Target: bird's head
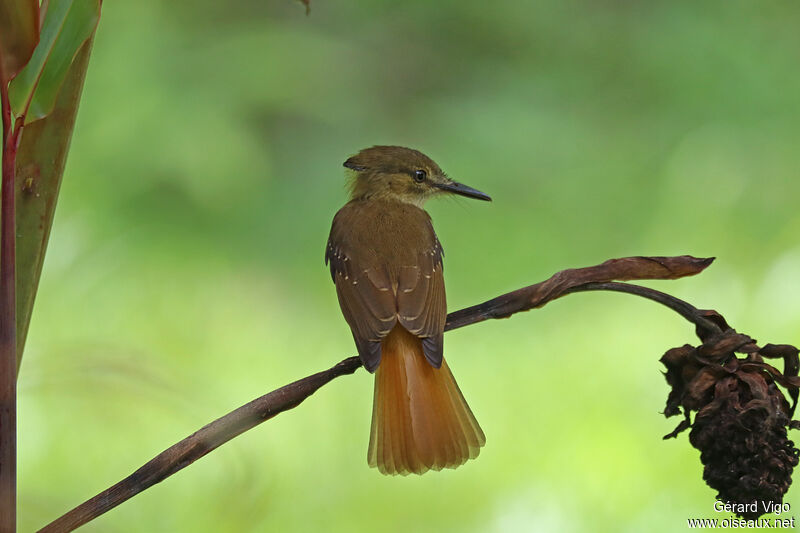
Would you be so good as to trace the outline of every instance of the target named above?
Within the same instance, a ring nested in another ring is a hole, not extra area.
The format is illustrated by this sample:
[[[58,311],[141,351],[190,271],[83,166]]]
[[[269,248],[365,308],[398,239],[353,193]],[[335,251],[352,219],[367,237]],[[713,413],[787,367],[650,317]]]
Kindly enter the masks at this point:
[[[396,146],[374,146],[361,151],[344,162],[344,166],[353,171],[350,185],[352,199],[392,199],[421,207],[429,197],[444,194],[455,194],[487,201],[492,201],[489,196],[479,191],[448,178],[435,162],[417,150]]]

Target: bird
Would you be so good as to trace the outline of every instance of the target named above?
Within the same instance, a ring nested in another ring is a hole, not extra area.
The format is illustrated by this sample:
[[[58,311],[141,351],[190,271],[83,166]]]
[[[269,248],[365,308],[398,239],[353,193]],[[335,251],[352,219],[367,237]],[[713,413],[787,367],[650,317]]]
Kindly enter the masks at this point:
[[[375,375],[371,429],[367,456],[368,464],[386,475],[422,474],[432,469],[455,468],[476,457],[487,439],[459,388],[443,356],[443,336],[447,313],[443,271],[443,249],[423,204],[431,197],[457,195],[491,202],[488,195],[449,178],[433,160],[419,151],[401,146],[374,146],[362,150],[344,162],[349,176],[350,199],[334,216],[325,254],[342,313],[351,330],[360,359],[367,371]]]

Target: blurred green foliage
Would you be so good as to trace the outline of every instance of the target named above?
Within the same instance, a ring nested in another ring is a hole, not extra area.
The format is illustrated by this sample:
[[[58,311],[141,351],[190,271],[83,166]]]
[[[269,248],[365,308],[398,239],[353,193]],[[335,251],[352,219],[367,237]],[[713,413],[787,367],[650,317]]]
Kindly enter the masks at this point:
[[[491,2],[427,1],[354,3],[316,0],[308,18],[299,2],[106,2],[86,84],[20,378],[20,530],[33,530],[118,480],[171,444],[243,402],[355,353],[322,259],[331,217],[346,199],[341,162],[362,147],[386,142],[417,147],[432,156],[450,175],[492,195],[494,203],[439,201],[428,206],[445,247],[449,306],[453,310],[545,278],[557,270],[634,254],[718,256],[717,262],[699,278],[651,284],[699,305],[719,309],[735,327],[765,342],[797,342],[800,323],[800,92],[798,4],[786,2]],[[699,454],[683,435],[675,442],[660,439],[678,423],[660,416],[668,392],[656,360],[670,347],[693,341],[693,329],[676,315],[651,303],[620,294],[580,294],[509,320],[481,324],[448,334],[445,354],[488,438],[480,458],[457,470],[406,478],[385,478],[365,465],[373,380],[363,371],[330,384],[297,409],[258,427],[84,528],[96,532],[391,531],[674,531],[685,527],[687,517],[713,517],[714,492],[703,484]],[[786,498],[800,517],[797,489]]]

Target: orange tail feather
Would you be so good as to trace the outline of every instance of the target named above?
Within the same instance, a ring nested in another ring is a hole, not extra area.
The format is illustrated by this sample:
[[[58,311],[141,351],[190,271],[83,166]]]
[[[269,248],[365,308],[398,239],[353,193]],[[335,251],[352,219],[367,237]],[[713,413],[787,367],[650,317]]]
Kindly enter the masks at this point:
[[[376,372],[372,424],[367,463],[384,474],[422,474],[430,469],[455,468],[478,455],[481,447],[485,444],[485,437],[444,360],[440,369],[433,368],[425,358],[420,340],[398,324],[383,341],[381,361]]]

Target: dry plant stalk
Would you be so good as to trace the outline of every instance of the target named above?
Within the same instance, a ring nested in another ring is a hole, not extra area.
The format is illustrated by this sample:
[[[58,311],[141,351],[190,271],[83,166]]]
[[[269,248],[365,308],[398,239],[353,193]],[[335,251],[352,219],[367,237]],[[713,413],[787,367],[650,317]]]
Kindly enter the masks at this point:
[[[450,313],[447,318],[446,331],[497,318],[506,318],[516,313],[540,307],[567,294],[593,290],[608,290],[635,294],[664,304],[695,324],[702,335],[728,335],[730,330],[718,314],[700,310],[667,294],[640,286],[613,282],[652,279],[675,279],[700,273],[714,260],[688,256],[672,257],[630,257],[610,260],[595,266],[561,271],[545,281],[504,294],[481,304]],[[70,531],[90,521],[173,474],[240,434],[284,411],[294,408],[324,385],[337,377],[355,372],[362,365],[359,357],[349,357],[326,370],[286,385],[250,402],[207,425],[161,453],[124,479],[73,509],[40,530],[49,533]],[[796,400],[797,386],[796,377],[783,379],[780,383],[793,385]],[[687,417],[681,428],[689,427],[688,414],[693,405],[685,406]],[[680,404],[684,397],[679,392],[669,397]],[[667,415],[676,413],[668,404]],[[762,356],[770,349],[766,345],[761,351]]]

